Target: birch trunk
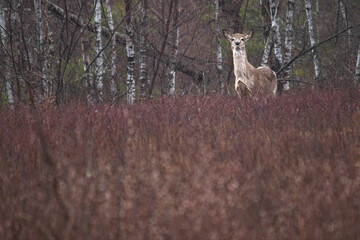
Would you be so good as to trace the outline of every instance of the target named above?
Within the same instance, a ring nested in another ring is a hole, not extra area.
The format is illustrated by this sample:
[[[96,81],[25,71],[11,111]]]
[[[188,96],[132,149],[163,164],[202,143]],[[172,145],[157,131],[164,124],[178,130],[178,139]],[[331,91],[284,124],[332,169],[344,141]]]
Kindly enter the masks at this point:
[[[293,29],[294,6],[294,0],[288,0],[287,2],[286,23],[285,37],[284,58],[284,65],[288,63],[291,59],[292,49]],[[283,80],[285,81],[284,86],[284,90],[289,90],[290,86],[289,85],[288,76],[289,78],[290,67],[289,67],[285,69],[284,70]]]
[[[87,100],[90,100],[91,98],[91,85],[92,87],[91,81],[92,77],[90,76],[91,68],[92,67],[89,67],[90,62],[90,58],[88,52],[90,51],[88,50],[89,42],[87,36],[86,37],[85,33],[84,31],[81,37],[81,47],[83,64],[84,74],[84,79],[85,83],[86,95]]]
[[[265,44],[264,51],[261,63],[262,66],[267,65],[268,65],[269,61],[270,54],[271,50],[271,46],[273,45],[274,40],[274,36],[275,32],[273,28],[271,28],[267,39]]]
[[[308,24],[309,34],[311,46],[312,48],[315,44],[316,46],[316,40],[315,36],[314,29],[312,14],[311,5],[311,1],[309,0],[304,0],[305,4],[305,8]],[[316,48],[315,47],[312,51],[313,57],[314,66],[315,76],[315,80],[318,81],[319,81],[320,73],[320,66],[318,53]]]
[[[276,63],[276,67],[278,70],[281,66],[283,61],[281,46],[281,38],[278,14],[278,7],[279,3],[277,6],[275,0],[272,0],[271,3],[272,7],[271,11],[274,24],[273,26],[275,34],[274,35],[274,53],[277,61]]]
[[[176,79],[176,72],[175,68],[177,56],[178,55],[179,35],[179,27],[177,26],[178,22],[178,17],[180,10],[178,0],[174,0],[174,11],[175,11],[173,19],[173,30],[176,29],[176,31],[173,31],[172,36],[172,47],[173,45],[171,56],[169,74],[169,90],[168,94],[172,97],[175,93]]]
[[[357,60],[356,64],[355,73],[354,86],[358,86],[360,79],[360,44],[359,47],[357,56]]]
[[[96,96],[100,102],[102,100],[103,76],[103,53],[101,52],[102,48],[102,13],[101,0],[95,0],[95,11],[94,20],[96,31],[95,49],[95,53],[97,57],[96,59],[95,76],[95,81],[96,86],[95,90]]]
[[[111,40],[111,45],[110,43],[111,51],[111,76],[110,89],[110,93],[111,97],[114,97],[117,91],[116,78],[116,39],[115,35],[114,35]],[[114,32],[114,24],[112,15],[111,8],[109,0],[106,0],[106,11],[108,20],[109,30],[112,32]]]
[[[278,23],[276,21],[278,8],[277,8],[275,0],[270,0],[269,2],[270,6],[271,20],[271,26],[268,38],[267,38],[263,55],[261,65],[268,65],[270,53],[271,51],[271,47],[273,44],[276,37],[275,35],[277,34],[276,31]]]
[[[0,25],[1,39],[2,47],[4,51],[4,69],[5,73],[4,75],[5,87],[5,91],[7,99],[9,105],[13,105],[14,103],[13,93],[12,93],[10,81],[10,75],[9,62],[6,45],[7,47],[7,34],[6,30],[5,15],[4,7],[3,3],[0,7]]]
[[[147,37],[147,31],[148,25],[147,16],[148,0],[142,0],[141,5],[141,13],[140,34],[139,49],[140,53],[139,60],[140,61],[139,72],[140,83],[141,99],[145,101],[149,87],[149,83],[147,71],[147,49],[146,51],[147,43],[146,45]]]
[[[344,0],[340,0],[340,9],[343,19],[345,23],[346,28],[350,27],[349,26],[349,24],[347,14],[347,10],[345,5],[343,1]],[[351,29],[348,29],[348,50],[350,53],[351,45]]]
[[[223,93],[225,88],[225,80],[224,80],[222,72],[223,72],[223,58],[222,54],[221,37],[221,33],[219,19],[220,8],[219,7],[219,0],[215,0],[215,16],[216,34],[217,54],[217,75],[220,88],[220,92]]]
[[[134,40],[133,18],[131,11],[132,3],[132,1],[131,0],[125,0],[126,20],[126,48],[128,65],[127,66],[127,101],[129,104],[133,104],[135,100],[135,86],[134,69],[135,61]]]
[[[335,27],[335,33],[338,33],[339,29],[339,25],[340,13],[340,1],[342,0],[337,0],[336,12],[335,23],[336,24]],[[339,38],[336,38],[336,43],[338,39]]]
[[[46,96],[49,92],[49,88],[47,83],[47,79],[45,66],[44,61],[44,42],[43,21],[41,1],[41,0],[34,0],[35,19],[36,21],[36,28],[38,36],[37,40],[38,40],[37,48],[38,54],[38,69],[37,71],[41,77],[42,89]]]
[[[316,0],[315,5],[315,23],[318,27],[319,21],[319,0]],[[319,42],[319,36],[320,36],[319,32],[319,28],[317,28],[316,31],[316,41]]]
[[[53,32],[50,30],[49,21],[46,21],[47,17],[49,16],[49,12],[45,6],[46,6],[48,0],[43,0],[45,1],[41,2],[45,4],[43,12],[43,17],[44,21],[43,25],[45,29],[44,34],[45,38],[44,41],[43,50],[44,54],[43,63],[44,68],[43,69],[43,77],[46,81],[47,87],[48,92],[47,93],[49,97],[53,91],[52,86],[52,78],[48,74],[49,65],[54,52],[54,48],[55,40],[54,42]]]

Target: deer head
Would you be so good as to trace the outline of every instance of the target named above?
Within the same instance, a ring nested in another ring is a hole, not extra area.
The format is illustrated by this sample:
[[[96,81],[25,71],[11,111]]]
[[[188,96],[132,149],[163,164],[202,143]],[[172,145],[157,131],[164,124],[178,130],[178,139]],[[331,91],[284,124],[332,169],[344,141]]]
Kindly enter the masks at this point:
[[[226,30],[224,30],[223,33],[224,37],[230,41],[232,51],[237,51],[244,50],[245,48],[245,42],[249,40],[252,36],[253,35],[253,31],[245,33],[237,33],[233,34]]]

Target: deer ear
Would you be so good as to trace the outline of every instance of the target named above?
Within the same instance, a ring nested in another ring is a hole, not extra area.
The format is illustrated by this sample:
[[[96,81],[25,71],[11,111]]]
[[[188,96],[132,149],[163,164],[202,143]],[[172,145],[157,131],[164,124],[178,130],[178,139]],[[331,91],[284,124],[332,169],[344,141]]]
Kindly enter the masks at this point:
[[[232,36],[232,33],[227,30],[223,30],[223,34],[226,39],[231,40]]]
[[[254,31],[252,30],[250,31],[246,33],[245,32],[245,36],[246,40],[249,40],[253,35]]]

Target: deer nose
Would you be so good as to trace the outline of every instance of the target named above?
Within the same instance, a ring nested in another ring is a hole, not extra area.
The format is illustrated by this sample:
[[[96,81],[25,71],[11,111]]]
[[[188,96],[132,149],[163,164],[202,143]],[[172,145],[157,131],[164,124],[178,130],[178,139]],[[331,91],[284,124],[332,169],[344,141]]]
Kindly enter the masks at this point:
[[[235,42],[236,45],[240,45],[240,42]]]

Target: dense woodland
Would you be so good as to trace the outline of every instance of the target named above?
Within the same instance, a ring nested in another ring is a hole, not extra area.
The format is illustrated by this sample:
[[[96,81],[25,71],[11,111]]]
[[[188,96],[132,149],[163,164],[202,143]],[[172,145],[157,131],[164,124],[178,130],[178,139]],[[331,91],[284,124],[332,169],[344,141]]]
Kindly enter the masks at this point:
[[[245,32],[254,29],[254,35],[247,45],[247,51],[250,62],[255,66],[268,65],[278,73],[279,90],[301,88],[308,86],[327,88],[342,88],[356,86],[359,80],[359,16],[360,10],[358,1],[342,0],[335,1],[319,0],[228,0],[201,1],[183,0],[168,0],[154,1],[150,0],[100,1],[78,0],[74,1],[46,0],[23,1],[19,0],[4,0],[0,7],[1,43],[1,62],[0,75],[1,103],[13,105],[27,104],[36,106],[39,102],[67,103],[73,99],[81,99],[88,102],[117,102],[122,100],[132,103],[137,100],[164,95],[208,94],[214,92],[225,92],[233,94],[232,56],[228,42],[222,35],[222,30],[226,29],[235,32]]]

